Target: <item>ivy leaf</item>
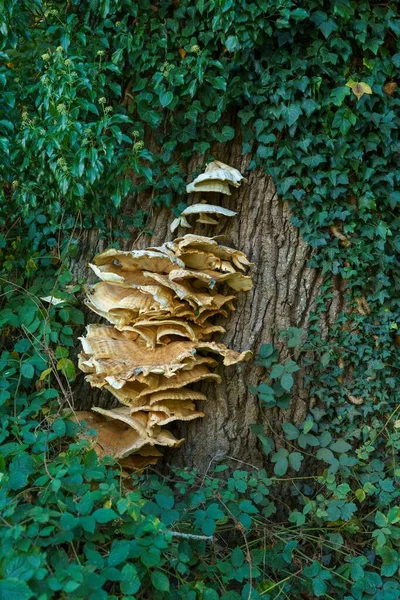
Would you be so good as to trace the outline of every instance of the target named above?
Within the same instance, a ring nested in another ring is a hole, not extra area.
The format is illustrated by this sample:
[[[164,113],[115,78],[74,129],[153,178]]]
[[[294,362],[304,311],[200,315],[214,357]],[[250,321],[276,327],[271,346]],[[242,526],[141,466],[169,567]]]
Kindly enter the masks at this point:
[[[353,92],[354,93],[358,100],[365,94],[372,94],[372,90],[371,88],[367,83],[363,82],[356,82],[352,80],[349,80],[346,84],[346,86],[350,88]]]
[[[234,51],[239,49],[240,48],[240,44],[238,36],[234,36],[230,35],[232,36],[228,36],[225,42],[225,46],[229,53],[230,52],[234,52]]]
[[[346,96],[347,96],[351,93],[347,86],[341,86],[332,90],[329,98],[335,106],[342,106],[343,103]]]
[[[159,99],[160,103],[163,108],[167,107],[172,102],[173,98],[174,97],[172,92],[168,91],[164,92],[163,92],[159,95]]]
[[[298,119],[302,113],[302,110],[300,106],[296,104],[291,104],[287,107],[284,107],[283,111],[282,109],[282,115],[289,127],[293,125]]]
[[[319,28],[323,34],[327,40],[332,32],[337,30],[337,26],[336,22],[332,19],[328,19],[323,21],[319,24]]]
[[[306,10],[301,8],[297,8],[293,10],[292,10],[289,17],[296,21],[300,21],[304,20],[309,17],[310,13]]]

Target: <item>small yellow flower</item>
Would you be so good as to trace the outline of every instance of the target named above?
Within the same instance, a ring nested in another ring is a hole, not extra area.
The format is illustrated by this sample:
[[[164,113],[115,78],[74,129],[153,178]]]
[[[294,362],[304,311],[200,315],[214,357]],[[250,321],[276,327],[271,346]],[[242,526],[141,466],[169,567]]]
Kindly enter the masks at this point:
[[[63,48],[62,46],[58,46],[56,49],[57,52],[63,52]]]
[[[70,66],[72,64],[72,60],[71,59],[67,59],[64,61],[64,65],[66,66]]]
[[[100,99],[99,97],[99,103],[102,104],[106,104],[107,101],[105,97],[101,97]]]
[[[50,59],[50,54],[46,53],[45,53],[41,56],[44,61],[46,61]]]
[[[97,53],[98,56],[102,56],[106,53],[102,50],[98,50]]]

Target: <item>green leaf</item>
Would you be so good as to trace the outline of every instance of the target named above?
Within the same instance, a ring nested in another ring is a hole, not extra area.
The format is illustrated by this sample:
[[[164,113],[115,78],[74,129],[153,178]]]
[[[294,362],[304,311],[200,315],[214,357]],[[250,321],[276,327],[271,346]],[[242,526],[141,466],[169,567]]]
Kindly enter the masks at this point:
[[[290,441],[298,438],[300,433],[297,427],[290,423],[282,423],[282,428],[285,434],[285,438]]]
[[[291,452],[288,457],[290,466],[297,472],[299,471],[304,457],[301,453],[297,452]]]
[[[230,52],[234,52],[234,51],[239,49],[240,48],[240,44],[238,36],[234,36],[230,35],[232,36],[228,36],[225,42],[225,46],[229,53]]]
[[[331,463],[336,460],[335,459],[333,454],[331,450],[327,448],[321,448],[317,451],[316,458],[319,460],[321,460],[327,463]]]
[[[128,595],[133,595],[137,593],[140,588],[141,584],[137,570],[135,566],[129,563],[124,565],[121,572],[121,579],[120,584],[122,593]]]
[[[289,465],[288,458],[288,452],[285,448],[280,448],[271,458],[271,462],[275,463],[274,470],[275,475],[281,477],[286,474]]]
[[[287,391],[291,391],[289,390],[293,387],[294,381],[292,375],[289,373],[285,373],[280,380],[280,383],[283,389]]]
[[[320,577],[314,577],[312,581],[312,587],[314,594],[318,597],[322,596],[326,593],[327,589],[327,586],[324,580]]]
[[[153,587],[157,590],[164,592],[168,592],[170,588],[169,583],[169,581],[166,575],[162,572],[158,570],[156,570],[151,573],[151,580]]]
[[[245,558],[245,556],[241,548],[237,547],[235,548],[234,548],[231,554],[231,559],[232,565],[236,568],[237,568],[241,567],[244,562]]]
[[[173,100],[173,93],[169,91],[165,91],[167,92],[163,92],[159,95],[159,99],[161,106],[165,108],[166,107],[170,105]]]
[[[331,102],[336,106],[340,106],[343,104],[345,97],[350,95],[351,93],[349,88],[345,86],[341,86],[331,91],[330,98]]]
[[[15,578],[8,578],[0,581],[0,600],[29,600],[33,595],[33,593],[25,582]]]
[[[108,508],[102,508],[95,511],[94,510],[93,516],[98,523],[104,524],[119,518],[118,514],[112,509]]]
[[[33,457],[26,452],[19,452],[11,461],[9,469],[9,485],[11,489],[18,490],[26,486],[29,476],[32,475],[35,469],[35,465]]]
[[[257,514],[259,511],[251,501],[247,499],[246,499],[241,502],[240,501],[239,507],[242,512],[249,514]]]
[[[304,514],[296,510],[290,513],[289,518],[288,517],[289,522],[295,523],[298,527],[304,524],[306,519]],[[297,546],[297,541],[296,544]]]
[[[383,513],[379,511],[377,511],[375,515],[375,524],[379,527],[386,527],[387,523],[387,519]]]
[[[340,453],[345,453],[351,450],[351,445],[346,442],[342,439],[339,439],[330,445],[330,449],[335,452]]]
[[[164,510],[169,510],[173,508],[174,504],[174,495],[160,492],[155,495],[155,499],[158,505]]]
[[[293,125],[296,122],[303,112],[300,106],[295,104],[292,104],[287,107],[284,107],[283,112],[282,110],[282,115],[289,127]]]
[[[34,375],[34,367],[28,362],[23,362],[21,365],[21,374],[28,379],[32,379]]]
[[[108,566],[116,566],[120,564],[125,561],[129,554],[130,548],[130,542],[126,540],[114,540],[111,546],[111,550],[108,559]]]
[[[31,342],[27,339],[25,338],[21,338],[14,346],[14,351],[19,353],[23,353],[27,351],[31,346]]]
[[[74,364],[70,359],[66,358],[61,358],[57,363],[57,370],[60,370],[63,374],[67,378],[72,381],[76,378],[76,373]]]
[[[212,536],[215,532],[216,528],[216,524],[214,520],[208,517],[206,517],[202,522],[201,527],[203,534],[207,536]]]
[[[270,374],[270,378],[272,379],[276,379],[280,377],[284,374],[285,370],[284,366],[280,364],[275,364],[272,369]]]
[[[296,21],[301,21],[307,19],[309,16],[309,12],[306,10],[301,8],[297,8],[293,10],[292,10],[290,14],[290,18]]]
[[[273,354],[274,350],[274,346],[271,344],[262,344],[259,353],[259,357],[263,359],[270,357]]]
[[[307,418],[309,419],[306,419],[303,425],[303,433],[306,434],[313,428],[314,422],[312,418]]]

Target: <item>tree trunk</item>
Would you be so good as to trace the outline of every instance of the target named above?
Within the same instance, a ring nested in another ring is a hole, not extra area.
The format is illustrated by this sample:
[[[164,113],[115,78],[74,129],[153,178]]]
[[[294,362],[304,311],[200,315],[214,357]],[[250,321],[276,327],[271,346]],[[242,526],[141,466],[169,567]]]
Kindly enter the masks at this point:
[[[321,273],[306,266],[312,252],[292,224],[290,210],[277,197],[273,183],[266,174],[253,171],[243,185],[230,196],[207,195],[207,200],[236,211],[238,217],[221,219],[220,224],[214,227],[197,224],[190,232],[205,235],[225,235],[225,244],[244,251],[253,264],[251,271],[255,285],[251,292],[238,294],[237,309],[224,323],[226,332],[220,340],[237,351],[251,349],[256,357],[262,343],[272,343],[283,352],[279,340],[279,333],[291,326],[306,329],[323,280]],[[182,449],[165,451],[165,459],[170,463],[206,470],[213,460],[232,459],[258,466],[262,465],[263,457],[256,439],[250,430],[250,425],[263,422],[266,418],[257,399],[249,390],[249,386],[258,385],[264,371],[252,361],[227,368],[221,366],[217,369],[222,378],[222,385],[203,384],[199,389],[206,393],[208,400],[201,405],[206,417],[187,423],[178,423],[170,430],[186,439]],[[170,233],[169,226],[173,217],[169,209],[151,209],[149,197],[140,197],[125,208],[133,214],[139,207],[153,210],[150,228],[154,233],[150,238],[133,232],[132,241],[125,245],[125,250],[160,244],[177,236]],[[278,414],[270,410],[268,417],[282,421],[300,422],[308,412],[310,400],[307,391],[298,377],[292,396],[290,407]],[[108,406],[113,401],[108,393],[90,389],[81,376],[75,391],[76,408],[83,409],[93,405]],[[99,242],[96,232],[87,232],[82,242],[80,259],[74,266],[75,274],[88,277],[86,262],[109,244]],[[242,157],[239,144],[233,143],[214,149],[213,155],[244,173],[250,158]],[[323,327],[328,328],[342,308],[342,295],[338,289],[325,313]],[[194,159],[186,168],[189,175],[200,162]],[[197,194],[188,199],[191,204],[200,200],[201,196]],[[88,323],[96,321],[95,315],[88,315]],[[180,229],[177,233],[181,235],[187,232]]]

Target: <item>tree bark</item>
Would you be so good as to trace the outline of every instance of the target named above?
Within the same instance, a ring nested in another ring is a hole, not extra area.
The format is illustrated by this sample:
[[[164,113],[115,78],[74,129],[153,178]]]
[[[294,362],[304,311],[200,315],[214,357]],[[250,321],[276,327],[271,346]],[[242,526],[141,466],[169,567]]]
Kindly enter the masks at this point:
[[[219,204],[238,213],[235,218],[222,218],[216,227],[197,224],[190,232],[205,235],[225,235],[225,244],[244,251],[253,264],[251,271],[255,286],[251,292],[238,294],[237,310],[222,322],[227,331],[220,340],[237,351],[252,349],[255,358],[262,343],[272,343],[281,350],[281,358],[287,358],[279,340],[279,334],[291,326],[306,329],[323,281],[322,274],[306,266],[312,252],[291,222],[290,210],[277,196],[272,180],[265,173],[252,171],[244,184],[230,196],[207,195],[207,202]],[[263,464],[263,456],[249,425],[265,422],[266,417],[256,397],[249,390],[249,386],[256,386],[263,377],[263,370],[252,361],[234,366],[217,368],[223,382],[220,386],[205,384],[199,387],[208,397],[201,407],[206,417],[187,423],[178,423],[170,430],[186,439],[182,449],[165,451],[165,459],[170,464],[197,468],[203,473],[214,460],[233,460],[258,466]],[[125,249],[157,245],[187,232],[180,229],[173,236],[168,229],[173,217],[169,209],[151,209],[151,199],[146,195],[128,203],[125,210],[135,212],[139,207],[152,210],[150,229],[155,233],[150,237],[132,232],[132,241],[124,245]],[[310,397],[298,376],[289,408],[281,412],[268,411],[268,419],[295,422],[302,421],[310,407]],[[93,405],[104,406],[115,403],[108,393],[90,389],[80,376],[75,392],[75,404],[77,409],[85,409]],[[109,244],[99,241],[95,231],[85,233],[82,240],[80,260],[72,267],[77,275],[88,277],[86,265],[91,258]],[[213,155],[244,173],[250,158],[241,156],[239,144],[233,143],[214,149]],[[322,326],[327,330],[342,308],[342,294],[338,288],[326,309]],[[194,159],[187,167],[187,173],[191,173],[200,162]],[[204,197],[197,194],[189,198],[189,203],[195,203]],[[97,321],[96,316],[89,314],[88,322]]]

